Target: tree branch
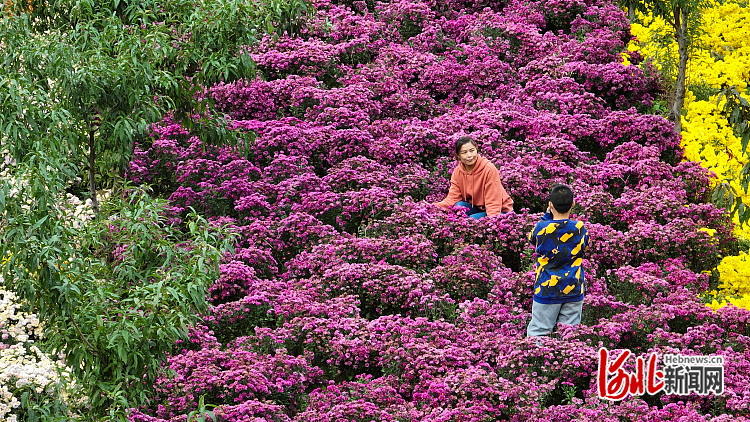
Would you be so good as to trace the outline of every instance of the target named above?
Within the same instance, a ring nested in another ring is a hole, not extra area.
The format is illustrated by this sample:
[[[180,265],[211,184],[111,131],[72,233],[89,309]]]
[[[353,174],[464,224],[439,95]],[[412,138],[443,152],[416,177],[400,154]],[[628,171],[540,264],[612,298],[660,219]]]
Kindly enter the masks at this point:
[[[100,356],[97,350],[86,338],[78,326],[75,321],[75,319],[71,314],[71,321],[76,330],[80,337],[89,348],[95,356],[99,357]]]

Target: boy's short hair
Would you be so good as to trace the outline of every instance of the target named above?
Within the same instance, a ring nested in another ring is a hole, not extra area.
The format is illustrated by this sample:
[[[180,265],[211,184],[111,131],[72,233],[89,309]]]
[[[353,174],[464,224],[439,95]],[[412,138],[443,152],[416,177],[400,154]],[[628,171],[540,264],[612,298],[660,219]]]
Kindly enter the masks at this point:
[[[567,213],[571,209],[573,202],[574,196],[572,190],[568,186],[564,185],[556,185],[550,190],[549,200],[552,204],[555,209],[558,213],[563,214]]]
[[[475,147],[478,148],[478,145],[476,141],[472,138],[468,136],[463,136],[459,138],[455,141],[454,148],[454,152],[456,156],[458,156],[463,145],[470,143]]]

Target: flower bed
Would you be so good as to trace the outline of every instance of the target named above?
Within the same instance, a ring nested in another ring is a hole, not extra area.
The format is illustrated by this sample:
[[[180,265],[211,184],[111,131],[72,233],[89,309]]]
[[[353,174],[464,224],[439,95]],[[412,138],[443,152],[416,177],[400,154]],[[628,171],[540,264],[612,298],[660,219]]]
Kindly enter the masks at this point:
[[[258,134],[245,155],[228,148],[204,146],[169,117],[153,128],[152,140],[138,146],[128,176],[135,182],[156,183],[172,201],[175,222],[192,205],[217,223],[232,225],[242,236],[235,255],[226,257],[220,278],[211,289],[212,310],[192,332],[189,344],[176,344],[150,407],[133,410],[132,421],[184,421],[204,397],[220,421],[389,421],[592,420],[707,421],[746,420],[750,382],[750,312],[727,306],[714,313],[697,296],[717,281],[702,272],[714,268],[733,245],[732,224],[722,212],[704,201],[712,179],[697,163],[683,161],[678,137],[664,118],[641,113],[657,95],[655,82],[638,68],[619,64],[631,33],[622,12],[604,1],[475,2],[458,0],[373,2],[316,0],[317,14],[304,37],[267,39],[251,49],[261,67],[258,79],[209,87],[208,94],[231,116],[234,129]],[[540,346],[525,337],[531,306],[531,252],[524,237],[544,211],[548,189],[560,181],[572,185],[579,205],[572,211],[588,225],[592,245],[584,263],[589,273],[582,326],[564,328]],[[724,354],[726,388],[723,396],[646,395],[615,402],[598,399],[596,379],[598,347],[645,353]],[[453,163],[449,156],[451,142],[464,133],[477,138],[482,154],[497,164],[503,184],[516,202],[516,212],[475,221],[429,204],[445,196]]]

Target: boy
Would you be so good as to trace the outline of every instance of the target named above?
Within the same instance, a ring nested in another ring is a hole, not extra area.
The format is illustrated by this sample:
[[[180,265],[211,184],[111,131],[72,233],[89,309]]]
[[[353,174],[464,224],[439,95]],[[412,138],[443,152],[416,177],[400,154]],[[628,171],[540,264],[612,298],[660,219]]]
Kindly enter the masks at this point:
[[[576,325],[580,323],[585,289],[585,279],[582,264],[582,257],[588,246],[589,236],[582,222],[569,219],[571,207],[575,205],[572,189],[564,185],[556,185],[550,192],[547,211],[529,235],[529,241],[535,246],[537,258],[535,265],[536,274],[534,286],[534,299],[532,307],[532,317],[527,330],[527,336],[541,336],[551,334],[557,324]]]

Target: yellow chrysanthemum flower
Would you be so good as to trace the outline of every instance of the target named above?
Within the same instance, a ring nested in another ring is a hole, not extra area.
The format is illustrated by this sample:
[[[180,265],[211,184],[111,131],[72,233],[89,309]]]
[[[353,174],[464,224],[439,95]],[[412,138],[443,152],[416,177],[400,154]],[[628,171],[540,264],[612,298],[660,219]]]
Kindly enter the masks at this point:
[[[750,76],[750,8],[735,1],[721,3],[717,1],[704,12],[703,34],[692,53],[687,76],[689,84],[695,84],[717,89],[724,84],[736,85],[742,93],[747,89]],[[719,181],[727,181],[740,195],[743,202],[750,207],[750,195],[744,193],[739,181],[739,172],[750,158],[747,152],[743,153],[740,142],[735,136],[725,117],[721,113],[724,104],[717,105],[717,97],[713,96],[707,99],[698,99],[694,92],[688,91],[685,101],[686,115],[683,122],[682,139],[686,159],[700,162],[705,167],[715,172]],[[644,57],[652,57],[657,65],[668,57],[677,61],[676,43],[666,47],[654,41],[656,35],[669,33],[669,26],[661,18],[640,15],[642,24],[632,24],[631,31],[639,41],[629,43],[628,51],[640,51]],[[750,240],[750,227],[736,226],[734,235]]]
[[[723,2],[715,1],[703,14],[703,33],[692,52],[687,73],[688,85],[707,87],[716,91],[724,85],[736,85],[740,92],[747,90],[750,75],[750,7],[735,0]],[[750,207],[750,194],[746,194],[740,184],[740,171],[750,158],[747,152],[743,153],[740,141],[722,113],[723,103],[717,104],[717,95],[705,97],[706,93],[688,91],[685,100],[685,115],[682,127],[682,144],[687,160],[696,161],[717,175],[717,182],[727,182],[739,194],[743,203]],[[717,268],[720,275],[720,292],[710,292],[709,295],[723,297],[722,301],[714,300],[708,306],[715,310],[730,304],[750,310],[750,259],[746,253],[735,256],[725,257]],[[630,31],[639,40],[628,45],[628,51],[638,51],[645,57],[650,57],[658,68],[668,60],[677,61],[677,45],[665,46],[655,41],[655,37],[670,33],[670,27],[658,17],[640,15],[641,24],[633,24]],[[741,227],[736,216],[734,233],[737,237],[750,240],[750,226]]]

